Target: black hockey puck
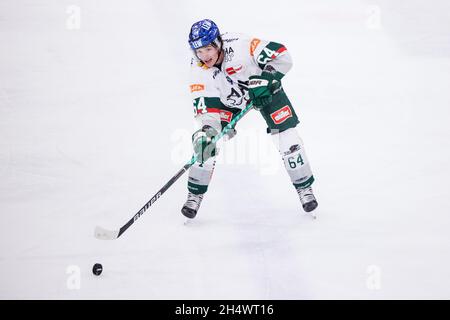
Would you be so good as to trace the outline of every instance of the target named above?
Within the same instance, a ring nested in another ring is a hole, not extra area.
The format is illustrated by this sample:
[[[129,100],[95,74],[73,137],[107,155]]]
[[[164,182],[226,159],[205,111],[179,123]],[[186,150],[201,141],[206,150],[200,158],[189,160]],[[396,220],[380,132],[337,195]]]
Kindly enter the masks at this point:
[[[95,264],[94,265],[92,270],[93,272],[93,274],[99,276],[102,272],[103,268],[101,264],[97,263]]]

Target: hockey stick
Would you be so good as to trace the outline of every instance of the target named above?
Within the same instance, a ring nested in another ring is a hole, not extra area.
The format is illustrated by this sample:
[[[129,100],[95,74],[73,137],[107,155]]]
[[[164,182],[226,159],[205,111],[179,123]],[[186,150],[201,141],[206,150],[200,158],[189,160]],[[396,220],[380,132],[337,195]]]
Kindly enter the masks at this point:
[[[140,218],[149,207],[161,197],[164,192],[168,190],[191,166],[195,163],[197,159],[196,155],[193,155],[189,162],[186,163],[164,186],[141,208],[131,219],[118,230],[110,230],[97,226],[95,229],[95,238],[103,240],[111,240],[116,239],[122,235],[136,220]],[[224,136],[253,106],[251,101],[243,110],[232,119],[228,125],[224,127],[222,131],[216,136],[212,138],[212,143],[216,142]]]

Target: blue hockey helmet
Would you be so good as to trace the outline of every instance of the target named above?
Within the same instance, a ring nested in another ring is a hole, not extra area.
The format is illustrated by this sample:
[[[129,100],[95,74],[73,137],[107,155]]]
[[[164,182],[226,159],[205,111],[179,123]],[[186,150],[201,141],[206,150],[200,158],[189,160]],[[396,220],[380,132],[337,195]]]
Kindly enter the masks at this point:
[[[211,20],[207,19],[203,19],[193,24],[190,31],[189,36],[189,44],[192,50],[196,51],[195,50],[202,47],[212,44],[216,45],[219,49],[221,46],[221,39],[219,30],[216,24]]]

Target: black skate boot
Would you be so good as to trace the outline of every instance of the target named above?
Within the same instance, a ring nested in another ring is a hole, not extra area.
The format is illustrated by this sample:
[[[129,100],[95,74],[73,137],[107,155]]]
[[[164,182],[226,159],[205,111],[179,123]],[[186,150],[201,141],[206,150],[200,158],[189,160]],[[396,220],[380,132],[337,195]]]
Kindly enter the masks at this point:
[[[203,194],[194,194],[190,192],[188,192],[188,198],[186,202],[181,210],[182,214],[188,218],[193,219],[196,215],[201,203],[203,198]]]
[[[298,188],[296,189],[300,198],[303,208],[305,212],[310,212],[314,210],[318,205],[317,201],[316,200],[311,187],[306,187],[308,188]]]

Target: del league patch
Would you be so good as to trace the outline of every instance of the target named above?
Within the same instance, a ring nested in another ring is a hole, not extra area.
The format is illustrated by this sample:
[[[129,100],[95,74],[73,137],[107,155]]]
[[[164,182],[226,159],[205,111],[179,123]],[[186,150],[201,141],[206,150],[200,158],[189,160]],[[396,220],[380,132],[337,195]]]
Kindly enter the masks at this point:
[[[270,115],[274,123],[278,125],[279,124],[283,123],[285,121],[289,118],[293,116],[291,108],[290,109],[289,105],[287,105],[276,111],[271,114]]]

